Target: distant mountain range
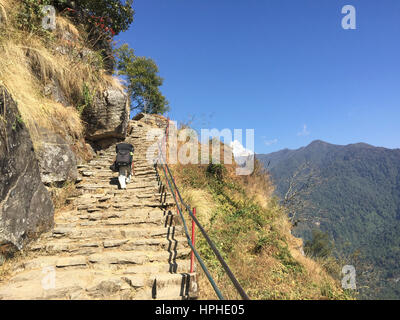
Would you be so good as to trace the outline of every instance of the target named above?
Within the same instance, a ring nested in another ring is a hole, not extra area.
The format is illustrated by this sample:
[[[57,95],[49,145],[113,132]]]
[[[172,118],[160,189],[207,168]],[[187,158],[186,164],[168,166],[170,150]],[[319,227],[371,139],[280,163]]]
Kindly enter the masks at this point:
[[[360,277],[361,284],[371,287],[362,289],[362,298],[400,299],[400,149],[388,149],[360,143],[343,146],[331,144],[318,140],[305,147],[295,150],[286,149],[269,154],[256,156],[270,172],[276,186],[276,194],[281,197],[287,193],[290,181],[306,176],[310,172],[317,176],[318,181],[309,194],[299,195],[312,205],[297,210],[300,221],[293,233],[305,239],[309,239],[313,228],[317,228],[329,234],[334,241],[338,254],[349,254],[359,249],[364,257],[363,261],[373,266],[368,270],[364,270]]]

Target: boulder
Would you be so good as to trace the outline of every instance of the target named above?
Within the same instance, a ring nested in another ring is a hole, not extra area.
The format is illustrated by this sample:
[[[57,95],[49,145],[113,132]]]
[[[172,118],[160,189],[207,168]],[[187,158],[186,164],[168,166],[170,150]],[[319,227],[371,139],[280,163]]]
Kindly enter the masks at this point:
[[[135,117],[131,120],[138,122],[144,123],[152,127],[160,128],[165,129],[168,124],[168,119],[165,117],[161,115],[155,114],[147,114],[142,112],[135,115]]]
[[[0,86],[0,254],[7,254],[22,248],[28,241],[51,228],[54,222],[54,207],[49,194],[41,180],[38,162],[34,150],[30,135],[18,111],[17,106],[8,92],[4,87]]]
[[[41,145],[37,152],[42,182],[47,185],[54,184],[61,184],[67,181],[74,181],[78,178],[77,161],[75,154],[71,149],[69,144],[59,135],[42,128],[40,136],[41,136]]]
[[[128,96],[123,92],[114,88],[110,88],[95,97],[93,105],[84,109],[82,116],[87,125],[86,138],[91,141],[96,141],[113,138],[122,139],[126,137],[127,128],[130,117],[130,105]]]

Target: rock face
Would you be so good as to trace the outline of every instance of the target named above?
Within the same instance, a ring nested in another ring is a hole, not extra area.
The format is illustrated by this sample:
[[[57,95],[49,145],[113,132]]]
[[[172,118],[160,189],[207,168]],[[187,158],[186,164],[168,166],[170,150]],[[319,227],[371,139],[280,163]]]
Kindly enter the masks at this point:
[[[162,128],[166,127],[168,123],[168,119],[158,114],[150,114],[143,112],[139,113],[132,119],[133,121],[139,123],[137,124],[144,123],[152,127]]]
[[[44,88],[44,95],[50,98],[56,102],[60,103],[65,106],[69,106],[70,104],[61,89],[58,81],[54,79],[52,79]]]
[[[17,249],[21,249],[26,242],[41,233],[48,230],[52,227],[54,219],[54,208],[49,194],[41,180],[38,163],[34,151],[32,142],[29,133],[21,119],[15,103],[6,89],[0,86],[0,201],[0,255],[9,253]]]
[[[42,147],[38,151],[39,164],[42,181],[45,184],[57,184],[69,181],[75,181],[78,176],[76,155],[72,151],[69,144],[59,135],[43,129],[41,132]]]
[[[93,105],[90,107],[85,109],[82,114],[87,126],[86,136],[88,140],[96,141],[113,138],[124,139],[126,136],[127,128],[130,116],[129,99],[127,95],[119,90],[113,88],[109,88],[102,94],[95,97]]]

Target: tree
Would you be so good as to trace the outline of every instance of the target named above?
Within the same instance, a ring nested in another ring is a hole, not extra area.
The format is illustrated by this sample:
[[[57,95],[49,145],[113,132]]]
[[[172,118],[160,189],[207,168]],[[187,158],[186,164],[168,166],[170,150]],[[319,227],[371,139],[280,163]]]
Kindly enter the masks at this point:
[[[315,212],[316,208],[309,199],[310,194],[315,191],[316,187],[322,183],[323,181],[318,170],[307,161],[306,163],[301,164],[287,180],[287,184],[288,186],[282,200],[282,204],[288,212],[289,219],[294,226],[296,226],[300,223],[308,220],[323,219],[320,215],[321,211]],[[299,214],[301,214],[301,218],[298,218]]]
[[[64,0],[53,0],[52,2],[58,9],[62,9],[69,7],[86,10],[89,14],[100,18],[101,19],[100,23],[106,27],[111,28],[116,35],[127,30],[134,20],[133,0],[82,0],[78,1]]]
[[[158,67],[152,59],[144,57],[136,57],[133,50],[126,44],[117,49],[118,61],[118,74],[127,77],[128,85],[128,92],[132,99],[131,111],[137,109],[141,112],[144,112],[152,114],[162,114],[169,110],[168,102],[161,92],[159,88],[163,83],[163,79],[158,75],[159,71]]]
[[[305,243],[304,250],[307,255],[316,258],[326,258],[332,255],[333,249],[334,247],[332,242],[329,238],[329,235],[319,230],[314,229],[312,232],[312,240]]]

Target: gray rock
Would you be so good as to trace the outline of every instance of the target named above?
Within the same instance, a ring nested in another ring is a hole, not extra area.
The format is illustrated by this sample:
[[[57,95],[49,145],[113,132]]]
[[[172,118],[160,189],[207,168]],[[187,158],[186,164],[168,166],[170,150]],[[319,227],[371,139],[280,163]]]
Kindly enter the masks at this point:
[[[83,48],[79,53],[80,58],[81,58],[84,63],[88,63],[92,62],[95,58],[95,53],[94,51],[87,48]]]
[[[62,40],[65,41],[73,42],[77,42],[77,40],[76,36],[75,36],[70,32],[66,30],[63,30],[61,37]]]
[[[6,89],[0,86],[0,201],[0,251],[8,253],[21,249],[29,241],[43,232],[47,231],[53,226],[54,218],[54,208],[49,194],[41,180],[38,163],[29,133],[18,112],[17,106]]]
[[[58,81],[53,79],[53,80],[44,86],[44,95],[59,103],[60,103],[65,106],[69,106],[70,104],[68,100],[62,90],[60,86]]]
[[[168,123],[168,119],[163,116],[155,114],[148,114],[146,113],[142,112],[135,115],[135,116],[132,120],[130,124],[131,124],[131,130],[133,126],[138,126],[142,127],[143,125],[142,124],[144,123],[152,127],[160,128],[165,129]]]
[[[67,55],[69,52],[68,48],[64,46],[57,46],[55,49],[57,52],[63,55]]]
[[[110,88],[101,94],[95,97],[93,105],[84,109],[82,116],[87,124],[86,136],[88,140],[96,141],[113,138],[122,139],[126,137],[128,123],[130,116],[129,99],[127,95],[123,92],[113,88]]]
[[[76,157],[69,144],[59,135],[44,129],[41,129],[41,135],[42,145],[37,153],[39,161],[39,164],[42,182],[46,184],[59,183],[63,183],[67,181],[75,181],[78,176]]]

